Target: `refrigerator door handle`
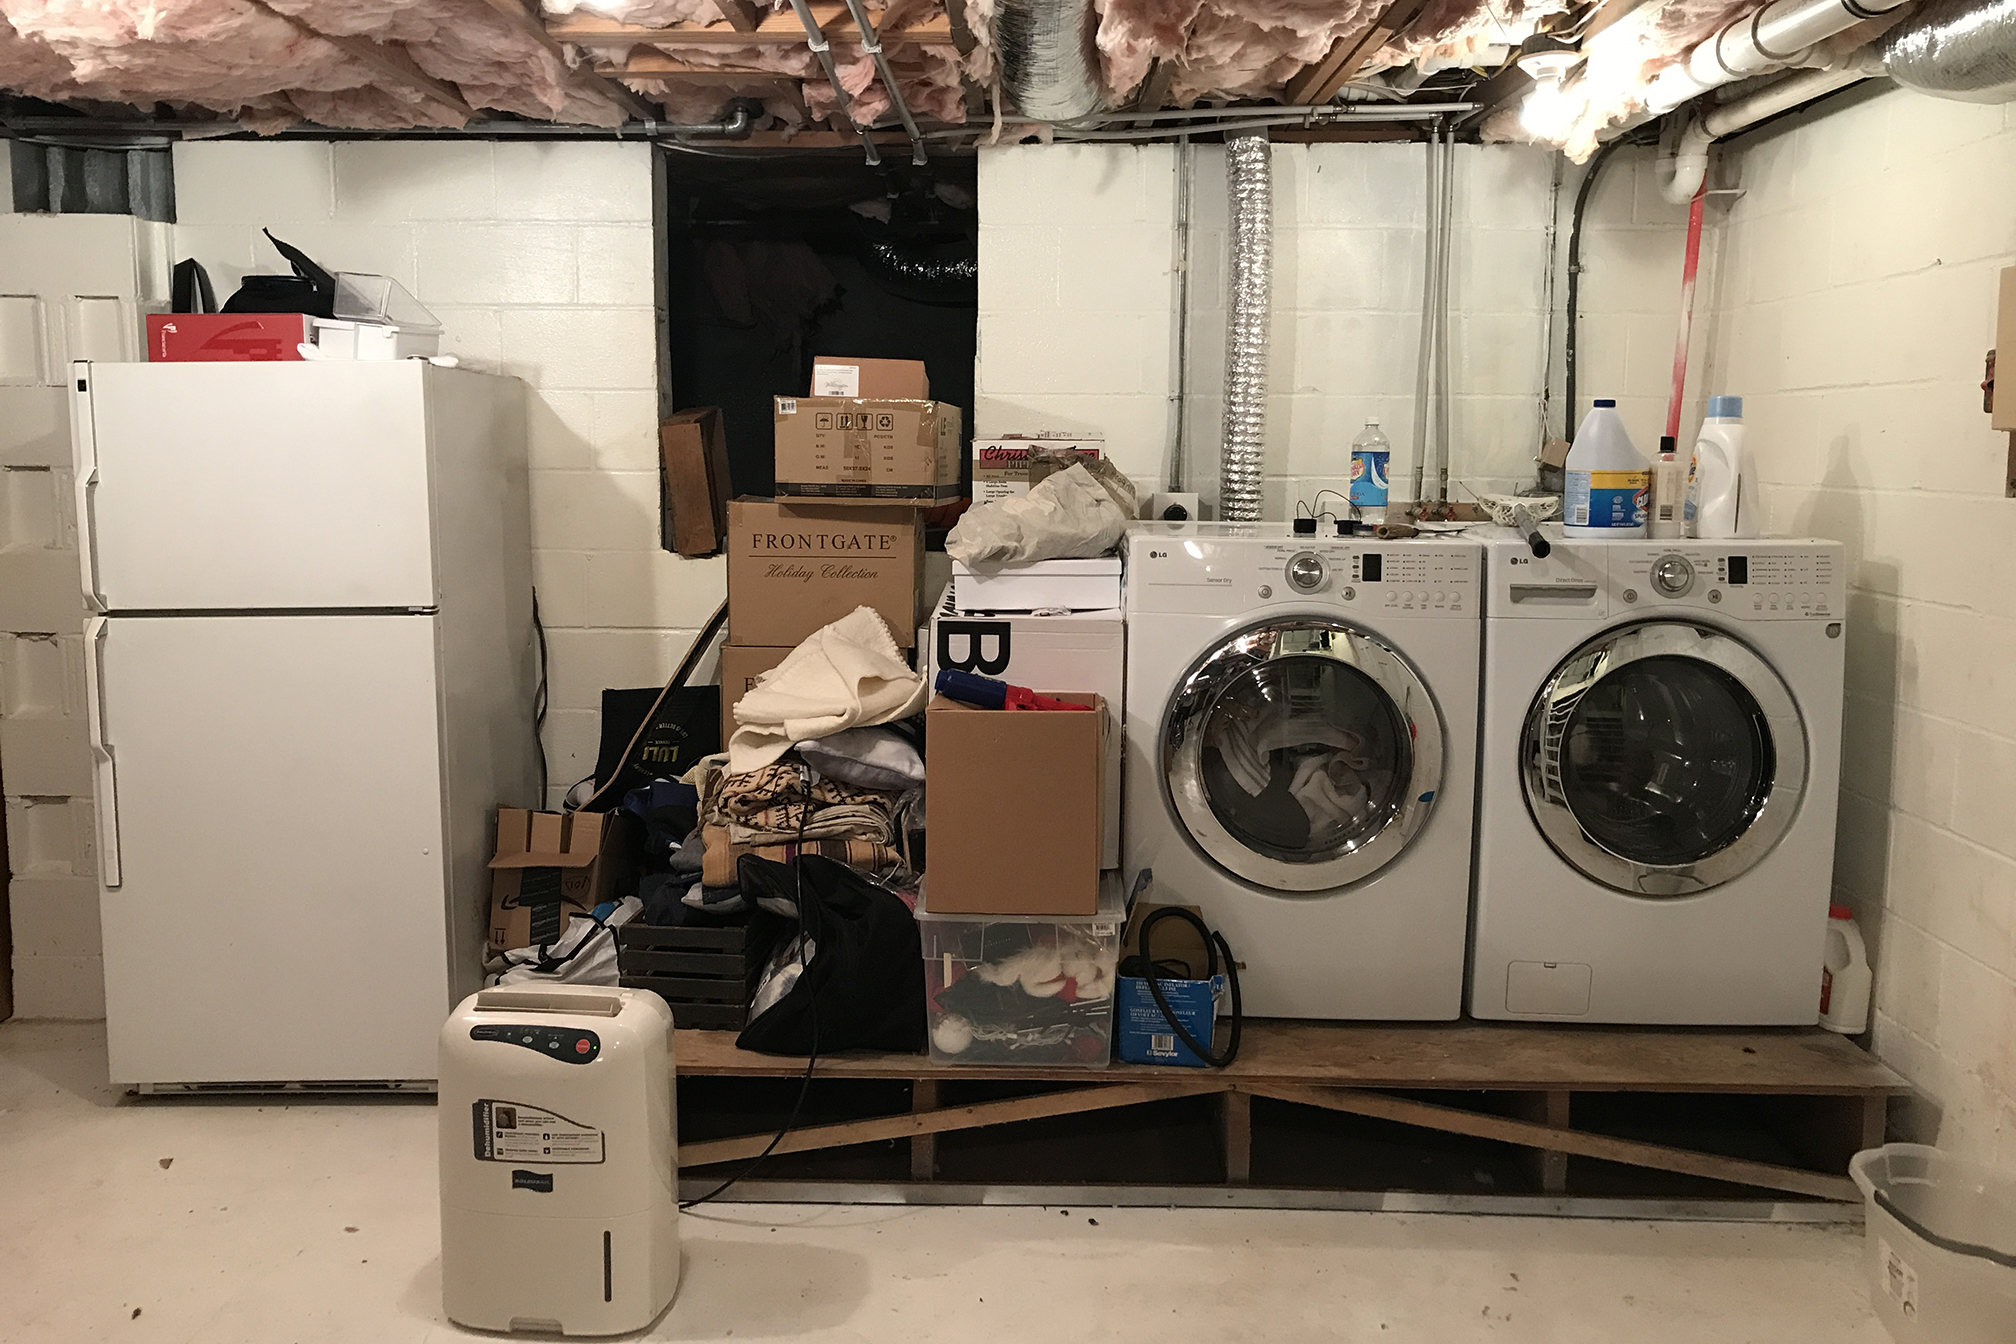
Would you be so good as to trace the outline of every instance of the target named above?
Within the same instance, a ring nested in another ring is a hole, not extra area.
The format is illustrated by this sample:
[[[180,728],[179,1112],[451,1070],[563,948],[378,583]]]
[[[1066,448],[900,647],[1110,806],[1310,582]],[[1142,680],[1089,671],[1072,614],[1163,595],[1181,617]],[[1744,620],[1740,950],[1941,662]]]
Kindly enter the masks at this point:
[[[103,887],[114,889],[121,885],[116,768],[113,748],[106,736],[102,658],[109,621],[98,615],[88,622],[85,644],[88,733],[93,760],[99,869]]]
[[[98,466],[90,392],[91,364],[87,361],[75,361],[70,365],[73,436],[73,457],[79,554],[85,600],[90,610],[101,613],[110,606],[98,586],[98,562],[96,541],[95,498],[98,482]]]

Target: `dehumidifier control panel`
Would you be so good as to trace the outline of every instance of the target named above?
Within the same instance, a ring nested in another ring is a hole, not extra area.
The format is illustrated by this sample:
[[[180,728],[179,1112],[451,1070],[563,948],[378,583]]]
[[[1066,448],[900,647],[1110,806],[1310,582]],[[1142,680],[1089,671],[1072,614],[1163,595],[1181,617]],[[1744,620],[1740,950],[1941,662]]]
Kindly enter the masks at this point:
[[[584,1064],[592,1062],[600,1053],[601,1043],[595,1032],[583,1029],[524,1024],[481,1024],[470,1028],[469,1039],[512,1044],[563,1063]]]

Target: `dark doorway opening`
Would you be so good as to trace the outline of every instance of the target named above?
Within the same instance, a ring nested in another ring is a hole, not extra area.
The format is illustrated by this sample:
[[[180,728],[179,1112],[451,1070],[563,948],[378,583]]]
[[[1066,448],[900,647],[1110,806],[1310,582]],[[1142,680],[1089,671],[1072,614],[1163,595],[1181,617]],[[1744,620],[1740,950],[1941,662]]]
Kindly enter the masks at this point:
[[[667,150],[661,160],[668,410],[716,404],[724,413],[734,490],[741,495],[768,495],[774,486],[773,397],[806,394],[815,355],[924,360],[934,397],[965,410],[964,440],[971,439],[977,314],[977,164],[973,157],[935,159],[925,167],[889,161],[871,169],[856,156],[809,153],[776,157],[714,157]]]

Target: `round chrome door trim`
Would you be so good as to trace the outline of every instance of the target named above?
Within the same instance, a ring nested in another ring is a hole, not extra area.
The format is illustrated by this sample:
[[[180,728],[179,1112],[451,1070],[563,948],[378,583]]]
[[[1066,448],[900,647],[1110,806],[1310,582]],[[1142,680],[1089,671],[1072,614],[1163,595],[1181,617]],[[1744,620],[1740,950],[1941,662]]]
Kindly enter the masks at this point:
[[[1616,890],[1637,896],[1686,897],[1706,891],[1750,871],[1788,832],[1806,791],[1808,766],[1806,734],[1796,701],[1782,679],[1764,660],[1737,639],[1710,628],[1677,621],[1655,621],[1610,631],[1584,644],[1560,664],[1531,704],[1520,740],[1522,790],[1530,813],[1546,840],[1563,859],[1585,875]],[[1755,702],[1770,738],[1773,766],[1769,783],[1742,830],[1722,848],[1691,863],[1668,866],[1641,862],[1613,852],[1591,836],[1574,814],[1561,777],[1562,741],[1585,694],[1606,677],[1630,664],[1655,657],[1687,659],[1712,665],[1731,676]]]
[[[1211,862],[1252,885],[1285,893],[1328,892],[1363,880],[1387,866],[1410,845],[1429,817],[1440,789],[1445,764],[1444,731],[1439,709],[1426,683],[1399,652],[1375,637],[1338,621],[1315,618],[1280,618],[1234,633],[1196,663],[1178,686],[1164,715],[1161,750],[1164,786],[1174,810],[1193,843]],[[1390,817],[1373,833],[1296,863],[1258,852],[1233,835],[1213,810],[1204,779],[1203,732],[1224,693],[1247,673],[1280,660],[1328,658],[1361,674],[1385,696],[1410,741],[1407,777]]]

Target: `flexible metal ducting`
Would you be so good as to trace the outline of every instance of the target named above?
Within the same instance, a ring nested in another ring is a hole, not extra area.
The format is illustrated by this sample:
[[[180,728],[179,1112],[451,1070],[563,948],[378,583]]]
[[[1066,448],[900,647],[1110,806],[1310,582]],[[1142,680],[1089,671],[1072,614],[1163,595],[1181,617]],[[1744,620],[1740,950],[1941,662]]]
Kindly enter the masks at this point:
[[[1982,103],[2016,102],[2016,0],[1927,0],[1878,41],[1877,48],[1894,83],[1936,97]]]
[[[1272,269],[1272,209],[1271,145],[1265,131],[1229,136],[1225,142],[1229,214],[1228,326],[1221,463],[1219,516],[1226,521],[1259,521],[1262,513],[1262,487]]]
[[[1049,121],[1067,121],[1103,111],[1099,58],[1096,45],[1097,18],[1092,0],[1000,0],[994,16],[994,35],[1001,65],[1003,86],[1024,118]]]

